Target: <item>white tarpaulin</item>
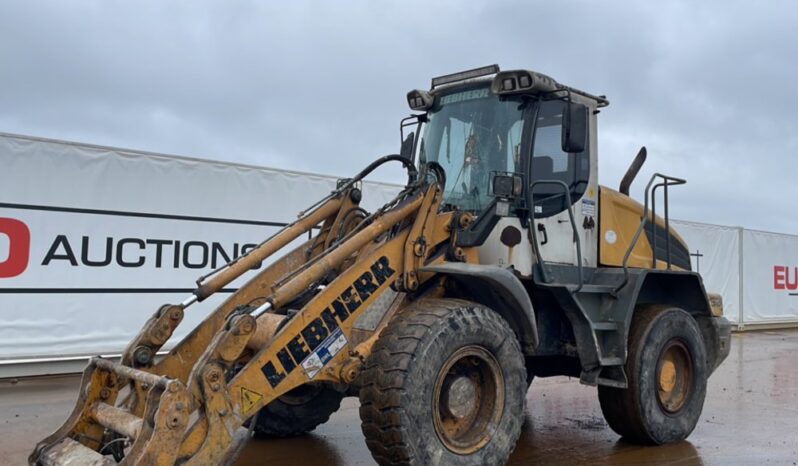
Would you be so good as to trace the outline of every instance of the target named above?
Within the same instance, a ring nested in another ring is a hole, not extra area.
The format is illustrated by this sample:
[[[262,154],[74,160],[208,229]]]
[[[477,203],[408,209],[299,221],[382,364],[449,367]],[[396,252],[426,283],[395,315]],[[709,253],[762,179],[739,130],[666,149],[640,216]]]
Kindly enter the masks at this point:
[[[179,302],[190,294],[196,278],[261,242],[298,213],[334,189],[337,180],[332,177],[229,164],[0,134],[0,360],[120,352],[160,304]],[[227,295],[223,293],[190,308],[175,337],[182,337]],[[393,198],[398,189],[394,185],[367,183],[364,187],[364,207],[371,210]]]
[[[0,134],[0,360],[119,353],[146,320],[161,304],[178,302],[189,295],[197,277],[254,246],[335,187],[336,179],[331,177]],[[723,294],[726,317],[739,324],[798,322],[798,237],[674,220],[674,227],[687,240],[694,266],[703,275],[707,291]],[[223,293],[190,308],[176,336],[180,338],[228,295]],[[391,184],[365,184],[364,207],[371,210],[392,198],[399,188]]]
[[[745,230],[743,236],[744,291],[743,306],[744,321],[756,323],[798,322],[798,236],[780,234],[749,230]]]
[[[719,293],[723,296],[725,317],[742,327],[748,325],[761,325],[798,324],[798,236],[750,230],[737,227],[729,227],[681,221],[673,221],[674,228],[685,238],[690,249],[693,268],[701,273],[707,291]]]
[[[701,273],[707,293],[718,293],[723,297],[724,309],[724,316],[732,322],[740,322],[740,233],[741,229],[737,228],[682,221],[673,221],[670,225],[686,240],[691,256],[692,269]]]

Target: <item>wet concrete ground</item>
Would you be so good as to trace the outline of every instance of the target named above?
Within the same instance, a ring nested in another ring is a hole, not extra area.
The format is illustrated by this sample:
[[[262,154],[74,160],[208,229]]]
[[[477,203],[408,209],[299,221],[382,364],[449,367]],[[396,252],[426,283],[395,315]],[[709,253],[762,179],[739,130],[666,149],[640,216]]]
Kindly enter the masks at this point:
[[[686,442],[658,447],[643,447],[622,443],[604,422],[594,388],[583,386],[575,380],[564,378],[537,379],[528,393],[526,422],[519,443],[508,465],[564,465],[587,464],[614,465],[794,465],[798,464],[798,330],[739,333],[734,336],[731,355],[710,380],[704,412],[696,430]],[[76,376],[21,380],[15,384],[0,380],[0,464],[23,465],[34,443],[49,433],[63,421],[72,407],[78,383]],[[345,399],[341,410],[311,435],[288,440],[251,440],[236,465],[242,466],[264,465],[317,466],[374,465],[360,432],[356,398]]]

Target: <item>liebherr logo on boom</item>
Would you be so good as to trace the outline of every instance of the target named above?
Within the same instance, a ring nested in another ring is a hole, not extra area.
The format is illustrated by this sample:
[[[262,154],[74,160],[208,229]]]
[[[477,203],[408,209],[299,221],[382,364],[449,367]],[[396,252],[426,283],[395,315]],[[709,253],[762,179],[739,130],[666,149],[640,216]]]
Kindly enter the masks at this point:
[[[303,365],[311,379],[342,347],[341,340],[344,338],[339,325],[344,322],[381,286],[396,272],[390,265],[389,260],[386,256],[382,256],[371,265],[370,270],[363,273],[348,287],[316,318],[309,323],[282,348],[276,353],[276,360],[269,361],[261,368],[272,388],[276,388],[297,366]]]

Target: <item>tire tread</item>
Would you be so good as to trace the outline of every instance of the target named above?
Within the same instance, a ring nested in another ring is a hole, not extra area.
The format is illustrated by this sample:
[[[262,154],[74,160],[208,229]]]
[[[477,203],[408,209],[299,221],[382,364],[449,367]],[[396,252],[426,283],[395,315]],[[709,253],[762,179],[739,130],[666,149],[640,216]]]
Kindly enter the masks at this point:
[[[411,370],[419,361],[417,354],[423,344],[433,341],[440,334],[450,331],[456,332],[466,327],[483,328],[509,336],[502,345],[509,343],[514,345],[520,355],[520,346],[506,322],[495,312],[468,301],[456,299],[426,299],[418,302],[401,311],[383,331],[376,343],[362,373],[360,418],[367,445],[376,461],[381,465],[401,466],[423,464],[423,458],[418,458],[410,442],[418,437],[418,433],[413,431],[403,404],[403,398]],[[514,446],[520,431],[521,415],[515,421],[518,425],[513,427],[516,437],[510,440]],[[506,458],[497,458],[493,464],[504,464]],[[522,371],[525,388],[526,370]],[[518,362],[523,369],[523,358]]]

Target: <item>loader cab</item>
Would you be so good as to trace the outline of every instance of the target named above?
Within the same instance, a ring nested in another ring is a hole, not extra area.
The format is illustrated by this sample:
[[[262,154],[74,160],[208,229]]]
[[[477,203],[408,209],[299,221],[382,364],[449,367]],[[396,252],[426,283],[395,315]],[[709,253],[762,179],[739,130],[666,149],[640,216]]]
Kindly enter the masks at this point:
[[[567,210],[569,197],[577,219],[577,235],[581,237],[583,265],[596,266],[597,246],[596,236],[598,191],[595,129],[598,100],[557,84],[550,78],[531,72],[501,72],[488,77],[456,81],[433,87],[431,91],[412,91],[407,96],[412,108],[415,102],[427,112],[417,155],[419,162],[438,162],[446,172],[444,202],[457,209],[473,213],[478,218],[469,233],[463,236],[464,246],[478,246],[481,262],[514,267],[521,275],[530,276],[535,261],[529,228],[533,214],[540,254],[546,261],[576,265],[577,257]]]
[[[528,104],[522,99],[510,99],[500,100],[490,92],[489,83],[484,83],[456,88],[436,96],[434,106],[430,109],[419,150],[419,159],[421,163],[433,161],[441,165],[447,174],[444,192],[444,202],[458,208],[478,215],[494,201],[491,188],[492,177],[499,173],[521,173],[523,169],[521,150],[524,120]],[[517,202],[513,202],[514,209],[521,205]]]

